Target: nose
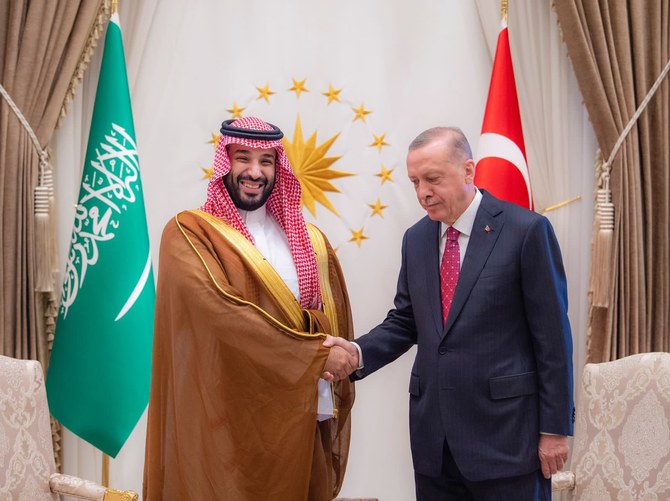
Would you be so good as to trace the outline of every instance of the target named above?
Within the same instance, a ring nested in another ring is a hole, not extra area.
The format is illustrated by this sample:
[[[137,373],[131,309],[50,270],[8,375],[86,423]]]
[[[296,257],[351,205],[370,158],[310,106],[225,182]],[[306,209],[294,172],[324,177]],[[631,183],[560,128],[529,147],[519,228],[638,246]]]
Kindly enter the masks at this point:
[[[251,161],[247,170],[248,175],[255,179],[262,177],[262,172],[260,162],[256,160],[252,161],[252,163]]]
[[[429,186],[424,183],[418,182],[416,186],[416,193],[418,198],[420,202],[425,203],[432,195],[432,191]]]

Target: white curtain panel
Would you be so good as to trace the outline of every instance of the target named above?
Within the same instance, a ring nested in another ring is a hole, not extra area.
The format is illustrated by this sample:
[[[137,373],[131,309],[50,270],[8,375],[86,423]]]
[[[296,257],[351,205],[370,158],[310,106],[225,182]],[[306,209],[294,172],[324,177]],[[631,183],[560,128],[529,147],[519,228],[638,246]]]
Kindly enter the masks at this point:
[[[488,88],[493,50],[499,27],[499,3],[432,0],[401,2],[343,0],[337,4],[299,0],[281,2],[201,0],[188,5],[176,0],[121,1],[119,6],[133,104],[140,163],[155,270],[159,269],[157,254],[163,225],[178,211],[201,205],[207,186],[202,173],[211,165],[214,149],[208,141],[234,106],[279,125],[292,143],[299,115],[304,141],[315,132],[317,146],[338,135],[325,156],[340,157],[330,168],[354,175],[330,179],[339,192],[324,193],[337,215],[317,202],[315,216],[306,210],[306,217],[323,229],[338,251],[351,296],[356,332],[359,336],[381,321],[392,304],[400,257],[400,243],[404,230],[423,215],[405,173],[406,146],[423,129],[438,125],[460,125],[476,150]],[[510,12],[510,35],[536,206],[540,209],[580,194],[581,201],[549,214],[561,242],[570,284],[571,317],[575,337],[576,365],[581,367],[586,327],[586,290],[592,209],[594,139],[548,2],[527,2],[522,13]],[[385,501],[405,501],[415,497],[408,433],[408,381],[414,350],[359,384],[354,408],[351,452],[342,497],[376,496]],[[69,114],[58,131],[54,146],[61,264],[67,252],[101,53],[97,53]],[[146,420],[142,419],[117,458],[111,460],[110,483],[117,488],[141,490]],[[100,478],[101,454],[66,431],[63,446],[65,472],[92,478]],[[265,85],[272,92],[267,101],[259,96]],[[305,92],[289,90],[304,79]],[[372,212],[378,201],[384,208],[381,216]]]

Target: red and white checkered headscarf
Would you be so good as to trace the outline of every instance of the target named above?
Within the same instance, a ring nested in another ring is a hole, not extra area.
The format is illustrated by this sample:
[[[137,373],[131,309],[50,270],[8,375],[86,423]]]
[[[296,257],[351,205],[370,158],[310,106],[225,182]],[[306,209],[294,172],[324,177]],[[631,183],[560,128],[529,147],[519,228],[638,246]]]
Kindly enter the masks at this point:
[[[221,218],[247,238],[250,242],[254,243],[254,239],[243,221],[224,184],[223,177],[231,171],[231,165],[226,146],[233,143],[260,149],[273,148],[277,151],[275,174],[275,185],[266,203],[267,209],[278,222],[285,232],[296,268],[299,282],[300,300],[302,308],[319,308],[321,304],[321,297],[315,253],[309,237],[301,209],[301,189],[300,184],[292,169],[280,139],[274,140],[262,140],[235,137],[223,134],[219,140],[215,154],[213,174],[208,185],[207,200],[200,209],[214,216]],[[242,129],[273,131],[273,127],[260,119],[253,117],[243,117],[227,125]]]

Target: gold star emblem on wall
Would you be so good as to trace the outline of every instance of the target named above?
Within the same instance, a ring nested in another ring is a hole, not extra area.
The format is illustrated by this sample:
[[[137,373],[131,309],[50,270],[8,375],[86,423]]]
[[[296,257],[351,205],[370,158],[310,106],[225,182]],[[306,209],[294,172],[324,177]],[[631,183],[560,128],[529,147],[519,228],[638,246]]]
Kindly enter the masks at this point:
[[[383,210],[389,206],[381,204],[380,198],[378,197],[376,202],[373,204],[368,204],[368,205],[372,210],[371,218],[372,216],[378,215],[383,218]]]
[[[366,115],[370,114],[372,110],[366,110],[363,103],[362,102],[358,109],[353,107],[352,106],[352,110],[355,112],[355,116],[353,120],[354,122],[359,119],[361,119],[365,124],[366,122]]]
[[[305,86],[306,79],[301,80],[299,81],[294,78],[292,78],[293,84],[294,85],[287,90],[291,91],[295,92],[297,97],[299,98],[302,91],[303,92],[309,92],[309,91]]]
[[[227,108],[226,111],[230,113],[231,113],[231,118],[234,119],[240,118],[242,117],[242,113],[246,108],[242,107],[238,107],[237,103],[235,101],[232,108]]]
[[[339,95],[342,90],[343,89],[334,89],[332,85],[333,84],[329,84],[329,89],[325,92],[320,93],[328,98],[328,103],[326,104],[330,105],[332,101],[341,102],[339,96]]]
[[[385,134],[377,135],[373,134],[374,138],[374,141],[368,146],[375,147],[376,147],[380,152],[384,146],[387,146],[391,144],[385,141]]]
[[[393,182],[393,180],[391,176],[392,172],[396,169],[387,169],[382,165],[380,172],[375,174],[375,176],[380,177],[381,183],[383,185],[385,181],[389,180],[387,181]]]
[[[282,141],[286,153],[302,188],[302,204],[316,217],[316,201],[335,214],[339,215],[335,208],[328,199],[325,192],[341,192],[328,180],[355,175],[351,173],[334,170],[329,167],[341,157],[326,157],[327,152],[339,135],[339,133],[329,139],[320,145],[316,145],[317,135],[314,131],[305,143],[300,118],[298,114],[292,144],[285,135]]]
[[[204,179],[211,179],[211,178],[213,175],[214,166],[211,166],[207,168],[202,168],[201,166],[201,170],[204,172],[204,176],[201,178]]]
[[[209,144],[213,144],[214,149],[216,150],[219,141],[221,137],[221,135],[220,134],[212,133],[211,135],[211,139],[207,141]]]
[[[350,242],[355,242],[359,248],[361,245],[362,241],[368,239],[368,237],[364,235],[364,228],[359,229],[361,230],[356,230],[350,229],[352,236],[349,241]]]
[[[375,111],[366,107],[364,96],[350,98],[350,89],[343,95],[344,89],[328,81],[303,74],[298,69],[298,74],[288,74],[270,84],[270,77],[263,85],[262,77],[246,84],[245,97],[224,107],[224,116],[233,120],[246,116],[264,116],[264,111],[287,105],[295,109],[295,131],[285,135],[282,142],[301,187],[301,202],[306,218],[323,220],[340,225],[339,241],[332,242],[336,251],[351,253],[363,252],[362,241],[373,238],[366,231],[376,235],[378,225],[385,225],[385,210],[394,204],[384,185],[387,181],[394,182],[395,162],[390,160],[396,144],[385,138],[390,132],[382,133],[384,125],[378,126],[378,105],[367,99]],[[215,170],[210,159],[204,158],[197,167],[203,180],[211,182]],[[217,150],[221,136],[216,129],[208,142]],[[359,161],[355,155],[363,154],[368,160],[362,160],[365,167],[360,170],[351,164]],[[370,147],[377,149],[380,160],[369,163]],[[356,180],[343,181],[338,178],[360,175]],[[343,133],[348,137],[344,144],[336,142]],[[335,117],[335,121],[325,120],[324,114]],[[361,184],[362,190],[350,190],[358,187],[349,183]],[[351,134],[358,140],[350,145]],[[372,176],[379,177],[380,184],[373,180]],[[380,164],[383,160],[390,168]],[[307,79],[312,83],[307,88]],[[303,117],[306,129],[302,128]],[[283,127],[291,128],[286,122]],[[317,213],[319,203],[321,212]]]
[[[275,92],[271,91],[269,88],[269,83],[265,83],[267,84],[263,87],[259,87],[257,86],[256,88],[259,92],[257,99],[265,99],[265,101],[269,103],[269,96],[275,94]]]

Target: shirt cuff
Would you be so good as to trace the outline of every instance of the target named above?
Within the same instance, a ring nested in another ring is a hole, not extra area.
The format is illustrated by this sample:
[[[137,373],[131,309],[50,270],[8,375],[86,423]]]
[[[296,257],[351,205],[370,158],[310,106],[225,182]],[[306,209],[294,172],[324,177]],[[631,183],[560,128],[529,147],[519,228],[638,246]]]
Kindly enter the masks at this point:
[[[359,367],[358,365],[357,370],[363,369],[364,365],[362,351],[360,347],[357,343],[352,341],[351,344],[357,349],[358,353]]]

